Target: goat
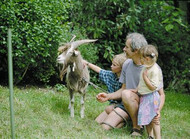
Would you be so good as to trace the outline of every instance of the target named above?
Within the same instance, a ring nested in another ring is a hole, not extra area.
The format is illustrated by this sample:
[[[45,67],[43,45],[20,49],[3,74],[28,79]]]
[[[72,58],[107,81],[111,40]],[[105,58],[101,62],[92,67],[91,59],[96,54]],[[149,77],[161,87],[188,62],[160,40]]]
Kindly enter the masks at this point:
[[[89,72],[87,67],[83,65],[82,60],[83,60],[81,54],[77,49],[78,46],[83,44],[85,43],[94,42],[97,40],[80,40],[73,42],[71,41],[63,46],[59,47],[58,50],[61,54],[58,56],[57,61],[59,64],[63,64],[63,67],[61,72],[60,73],[61,80],[63,80],[63,77],[66,72],[66,79],[67,87],[69,91],[70,95],[70,100],[69,104],[70,114],[71,117],[74,117],[74,92],[79,92],[77,93],[81,94],[81,109],[80,114],[81,118],[84,118],[84,103],[86,91],[90,77]],[[74,40],[74,37],[71,39]]]

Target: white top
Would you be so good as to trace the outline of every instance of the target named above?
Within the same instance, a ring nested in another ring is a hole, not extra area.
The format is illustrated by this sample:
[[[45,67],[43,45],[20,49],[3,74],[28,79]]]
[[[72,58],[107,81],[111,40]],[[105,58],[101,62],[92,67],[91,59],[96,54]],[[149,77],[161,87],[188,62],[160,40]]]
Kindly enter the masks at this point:
[[[158,91],[160,88],[160,86],[163,82],[162,72],[161,69],[157,63],[155,63],[149,70],[148,68],[148,73],[147,75],[152,85],[156,87],[156,89],[154,90],[153,91],[148,88],[143,78],[143,73],[146,69],[146,67],[143,67],[143,68],[140,75],[140,79],[138,87],[138,93],[142,95],[148,94],[153,92],[156,91]]]

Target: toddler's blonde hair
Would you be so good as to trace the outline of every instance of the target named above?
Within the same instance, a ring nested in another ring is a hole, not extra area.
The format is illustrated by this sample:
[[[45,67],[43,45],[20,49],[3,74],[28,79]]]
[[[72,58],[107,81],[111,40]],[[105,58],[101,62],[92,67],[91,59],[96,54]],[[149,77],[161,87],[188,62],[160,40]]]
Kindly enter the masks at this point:
[[[148,45],[141,47],[140,52],[140,54],[144,57],[150,57],[151,58],[153,63],[155,63],[157,60],[158,56],[158,52],[156,46],[152,45]]]
[[[113,61],[117,63],[115,64],[118,64],[118,66],[122,67],[123,63],[126,61],[127,57],[125,53],[120,53],[122,54],[115,55],[113,58],[112,63]]]

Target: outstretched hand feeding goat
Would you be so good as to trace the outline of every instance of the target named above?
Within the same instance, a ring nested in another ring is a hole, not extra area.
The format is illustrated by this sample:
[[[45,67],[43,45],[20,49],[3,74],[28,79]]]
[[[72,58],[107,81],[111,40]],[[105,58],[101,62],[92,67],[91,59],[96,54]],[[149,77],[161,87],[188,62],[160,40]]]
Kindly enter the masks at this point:
[[[63,67],[60,73],[61,80],[62,80],[65,73],[67,73],[66,78],[67,87],[69,90],[70,96],[70,100],[69,105],[70,113],[71,117],[74,117],[74,92],[77,92],[81,94],[81,110],[80,112],[81,118],[84,118],[84,105],[85,95],[89,80],[90,80],[90,77],[89,72],[87,67],[83,65],[82,60],[83,60],[79,50],[78,52],[77,48],[78,46],[83,44],[85,43],[94,42],[97,40],[87,40],[89,39],[83,40],[73,41],[75,37],[76,36],[74,36],[69,43],[65,44],[64,46],[60,46],[58,50],[61,54],[58,56],[57,61],[59,64],[63,64]]]

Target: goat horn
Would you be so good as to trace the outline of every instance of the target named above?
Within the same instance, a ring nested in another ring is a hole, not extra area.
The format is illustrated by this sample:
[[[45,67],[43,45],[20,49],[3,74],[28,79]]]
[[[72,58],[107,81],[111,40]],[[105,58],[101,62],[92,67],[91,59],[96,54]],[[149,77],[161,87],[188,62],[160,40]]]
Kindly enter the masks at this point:
[[[76,35],[73,35],[73,38],[69,41],[72,42],[73,42],[76,37]]]
[[[71,47],[74,49],[75,49],[80,45],[87,43],[93,42],[97,41],[97,39],[93,39],[89,40],[87,39],[85,40],[79,40],[71,43]]]

